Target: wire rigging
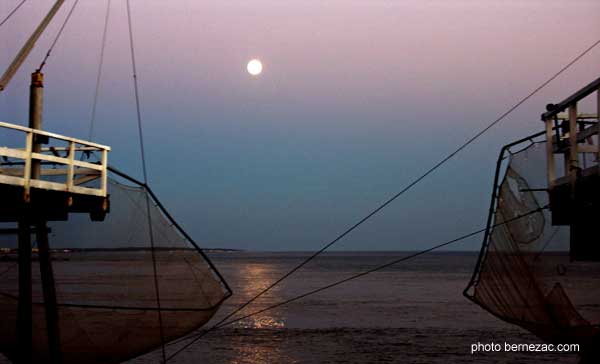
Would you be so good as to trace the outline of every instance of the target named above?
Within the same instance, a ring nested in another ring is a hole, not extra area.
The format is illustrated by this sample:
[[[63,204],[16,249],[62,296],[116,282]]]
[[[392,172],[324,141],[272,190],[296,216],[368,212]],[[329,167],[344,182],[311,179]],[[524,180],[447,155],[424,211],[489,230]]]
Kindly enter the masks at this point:
[[[401,196],[423,180],[484,134],[504,119],[520,106],[555,79],[588,53],[600,43],[600,38],[580,53],[553,75],[534,89],[528,94],[490,123],[484,128],[469,139],[452,152],[435,164],[424,173],[415,179],[405,187],[335,238],[278,279],[216,323],[215,326],[222,324],[234,315],[239,312],[279,284],[294,273],[328,249],[385,208]]]
[[[149,198],[146,194],[146,205],[154,274],[154,281],[162,347],[162,356],[164,364],[196,342],[207,333],[242,320],[290,303],[391,266],[455,243],[484,232],[484,228],[407,256],[359,273],[287,300],[282,301],[257,311],[229,320],[236,314],[251,304],[335,244],[344,238],[384,209],[450,160],[503,120],[515,110],[568,69],[593,49],[600,43],[599,39],[564,66],[558,71],[481,130],[399,191],[344,231],[320,249],[233,311],[207,330],[194,337],[192,341],[167,358],[166,354],[156,260]],[[128,0],[126,4],[135,98],[137,121],[144,185],[148,185],[148,177],[144,143],[142,121],[134,46],[130,4]],[[102,70],[109,16],[110,0],[108,0],[102,42],[94,99],[91,116],[89,135],[92,139],[97,100]],[[38,71],[42,70],[61,36],[79,1],[75,0],[59,30],[39,66]],[[23,0],[0,22],[0,26],[4,25],[27,0]],[[517,219],[539,212],[547,206],[492,226],[495,227],[509,223]]]
[[[131,57],[132,64],[134,91],[138,131],[144,186],[147,186],[148,180],[146,160],[144,142],[141,112],[135,55],[130,2],[131,1],[127,0],[126,5]],[[159,328],[159,334],[161,342],[161,350],[163,363],[167,362],[166,356],[165,341],[163,326],[163,321],[159,286],[158,281],[157,265],[155,247],[153,228],[150,207],[150,198],[146,189],[146,209],[147,219],[151,249],[151,255],[153,267],[153,276]]]
[[[18,10],[25,2],[27,0],[23,0],[3,19],[0,23],[0,27],[4,25]]]
[[[260,314],[301,299],[318,293],[367,275],[390,267],[397,264],[417,257],[456,243],[460,242],[494,228],[511,223],[517,220],[540,212],[550,207],[547,205],[498,223],[491,226],[487,226],[445,242],[432,246],[428,248],[378,266],[358,273],[316,289],[311,290],[289,299],[279,302],[267,307],[229,321],[222,322],[221,324],[215,325],[203,332],[196,335],[186,337],[182,340],[172,343],[172,344],[193,338],[193,340],[182,347],[169,356],[166,360],[171,360],[177,355],[185,350],[196,342],[201,338],[210,332]]]
[[[92,107],[90,119],[90,126],[88,136],[88,140],[93,141],[94,126],[96,114],[97,101],[100,87],[103,66],[105,49],[106,45],[107,32],[108,28],[110,11],[111,0],[107,0],[106,14],[104,20],[104,26],[102,36],[97,75]]]
[[[71,17],[79,1],[80,0],[75,0],[65,19],[60,28],[54,39],[45,56],[40,64],[37,71],[41,72],[51,54],[52,51],[55,46],[60,38],[62,34],[62,33]]]

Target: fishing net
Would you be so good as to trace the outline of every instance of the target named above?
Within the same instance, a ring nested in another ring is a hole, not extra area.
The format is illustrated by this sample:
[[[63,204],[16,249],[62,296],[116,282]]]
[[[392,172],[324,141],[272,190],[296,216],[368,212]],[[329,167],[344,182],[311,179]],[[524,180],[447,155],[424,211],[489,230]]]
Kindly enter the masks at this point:
[[[599,335],[600,309],[597,290],[600,285],[600,264],[593,262],[571,262],[569,255],[569,226],[553,226],[550,209],[545,208],[549,203],[546,170],[546,142],[533,139],[510,145],[504,148],[500,156],[494,189],[496,194],[493,203],[495,207],[488,224],[488,229],[473,278],[465,291],[466,296],[494,315],[508,322],[519,325],[545,340],[554,343],[577,343],[588,346]],[[590,236],[587,244],[598,244],[597,237]],[[583,163],[590,165],[597,162],[591,158]],[[558,160],[557,165],[564,165],[564,161]],[[538,212],[526,215],[538,209],[543,209]],[[499,175],[504,175],[500,182]]]
[[[63,363],[118,363],[161,347],[161,334],[167,342],[196,330],[209,320],[224,300],[231,294],[225,282],[208,259],[176,224],[149,189],[124,175],[112,174],[108,181],[108,192],[110,196],[110,210],[103,222],[93,222],[88,214],[70,214],[68,221],[48,222],[49,236],[58,307],[60,342]],[[0,351],[12,360],[17,357],[17,307],[19,291],[18,282],[17,235],[0,235],[0,245],[3,249],[0,260]],[[32,270],[33,308],[33,363],[50,363],[42,286],[39,266],[36,259],[35,234],[31,234],[34,245]],[[5,228],[16,227],[6,223],[1,225]],[[157,287],[160,300],[157,302]]]

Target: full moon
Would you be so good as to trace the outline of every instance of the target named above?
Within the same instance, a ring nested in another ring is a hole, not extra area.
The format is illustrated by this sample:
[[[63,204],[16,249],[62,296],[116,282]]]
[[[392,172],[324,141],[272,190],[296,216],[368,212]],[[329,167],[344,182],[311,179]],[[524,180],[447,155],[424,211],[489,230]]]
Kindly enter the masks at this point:
[[[253,59],[249,61],[247,65],[247,69],[248,73],[254,76],[255,76],[259,75],[262,71],[263,66],[262,65],[261,61],[257,59]]]

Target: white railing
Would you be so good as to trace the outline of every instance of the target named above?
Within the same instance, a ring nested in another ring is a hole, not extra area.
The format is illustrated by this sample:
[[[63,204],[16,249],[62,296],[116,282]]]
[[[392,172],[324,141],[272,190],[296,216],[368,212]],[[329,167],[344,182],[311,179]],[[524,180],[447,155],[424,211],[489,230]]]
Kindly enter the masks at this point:
[[[574,184],[579,172],[587,168],[585,154],[592,154],[596,155],[595,165],[590,167],[595,169],[595,173],[599,173],[600,155],[600,77],[557,105],[553,105],[552,109],[542,115],[542,119],[545,123],[547,140],[547,161],[548,165],[547,172],[548,186],[551,190],[555,185],[563,183],[565,179]],[[597,114],[586,114],[578,113],[578,102],[592,95],[596,96]],[[556,166],[555,154],[564,154],[563,176],[559,176]]]
[[[27,197],[31,187],[35,188],[106,197],[107,193],[107,160],[110,147],[95,143],[4,122],[0,122],[0,128],[9,129],[13,131],[25,133],[25,148],[12,148],[0,146],[0,156],[8,158],[20,160],[21,167],[14,167],[0,168],[0,184],[9,184],[23,187]],[[34,136],[38,136],[61,141],[67,145],[66,147],[47,147],[41,148],[40,152],[33,152]],[[76,152],[97,152],[100,156],[99,164],[82,161],[76,158]],[[32,178],[32,160],[48,162],[53,165],[53,168],[40,168],[40,178]],[[59,182],[43,180],[41,176],[65,176],[66,182]],[[79,186],[91,180],[100,178],[100,188]],[[56,166],[64,166],[66,169],[57,169]],[[66,152],[66,156],[60,156],[61,151]],[[79,175],[84,177],[75,178]]]

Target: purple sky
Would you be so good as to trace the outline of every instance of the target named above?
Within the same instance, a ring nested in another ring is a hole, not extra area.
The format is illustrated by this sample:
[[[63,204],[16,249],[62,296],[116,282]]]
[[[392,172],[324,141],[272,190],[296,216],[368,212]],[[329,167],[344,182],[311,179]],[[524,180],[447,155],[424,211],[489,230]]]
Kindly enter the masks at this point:
[[[151,184],[182,225],[204,246],[268,250],[314,250],[336,235],[401,188],[515,103],[600,37],[600,1],[366,1],[342,0],[264,1],[132,0],[133,23]],[[415,249],[471,231],[484,225],[497,152],[503,144],[542,129],[539,116],[548,102],[558,101],[600,75],[600,47],[592,52],[473,145],[351,237],[335,247],[339,249]],[[81,1],[46,66],[45,129],[60,133],[87,138],[106,1]],[[124,0],[113,0],[98,110],[95,140],[112,146],[111,163],[138,177],[140,171]],[[28,60],[0,98],[0,120],[26,125],[29,74],[37,67],[73,0],[68,0]],[[0,30],[0,67],[4,69],[53,1],[28,1]],[[259,57],[264,63],[264,74],[254,79],[245,72],[246,61]],[[19,1],[3,0],[0,4],[0,18]],[[479,249],[478,237],[456,248]]]

